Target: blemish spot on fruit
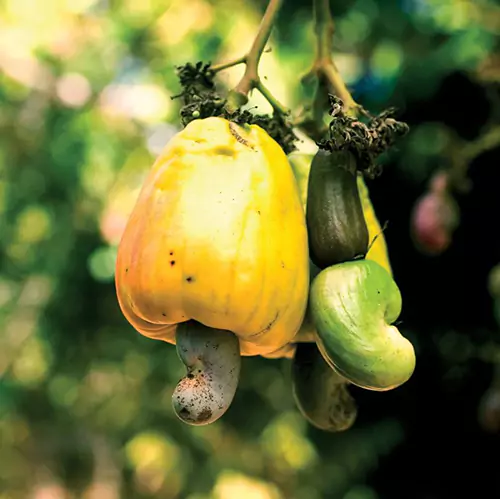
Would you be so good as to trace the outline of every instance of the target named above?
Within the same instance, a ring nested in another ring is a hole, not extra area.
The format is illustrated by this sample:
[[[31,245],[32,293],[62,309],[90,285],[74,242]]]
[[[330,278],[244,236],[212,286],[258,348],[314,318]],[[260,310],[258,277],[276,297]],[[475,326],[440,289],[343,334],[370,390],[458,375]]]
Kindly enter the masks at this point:
[[[129,269],[127,268],[126,268],[125,271],[127,274]]]
[[[186,278],[186,281],[189,282],[193,282],[194,280],[195,279],[191,276],[190,276]]]
[[[212,411],[207,407],[200,412],[200,413],[197,419],[199,423],[200,422],[203,422],[209,420],[212,416]]]
[[[174,266],[175,265],[175,261],[173,260],[171,260],[170,263],[171,266]]]
[[[214,153],[220,155],[227,156],[231,157],[234,156],[234,151],[230,148],[226,146],[221,146],[214,148]]]
[[[260,215],[261,214],[260,210],[257,210],[257,214]]]
[[[236,140],[240,143],[251,149],[253,149],[249,144],[238,132],[235,125],[234,124],[230,122],[229,124],[229,128],[231,133]]]
[[[260,331],[251,335],[251,337],[254,337],[259,336],[265,333],[271,329],[281,313],[277,312],[274,318],[270,321],[266,327],[265,327]]]
[[[173,256],[174,253],[172,249],[169,253],[170,256]]]
[[[162,313],[162,316],[165,317],[166,317],[166,313]]]

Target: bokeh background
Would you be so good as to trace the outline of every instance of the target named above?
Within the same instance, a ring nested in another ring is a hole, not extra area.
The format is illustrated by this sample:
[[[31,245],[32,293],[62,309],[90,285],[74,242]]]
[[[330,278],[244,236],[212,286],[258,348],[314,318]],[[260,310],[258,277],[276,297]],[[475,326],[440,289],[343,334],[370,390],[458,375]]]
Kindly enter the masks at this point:
[[[409,383],[389,393],[376,393],[352,388],[360,409],[355,427],[343,434],[325,434],[309,426],[294,407],[287,361],[244,358],[240,388],[229,412],[211,427],[191,428],[178,421],[171,410],[171,392],[184,371],[172,346],[139,336],[123,319],[116,302],[113,279],[116,245],[145,173],[165,143],[179,128],[175,65],[201,60],[220,62],[242,55],[249,47],[265,7],[264,0],[2,0],[0,8],[0,499],[174,499],[439,499],[465,497],[499,497],[500,375],[494,373],[500,358],[497,301],[500,295],[498,217],[500,208],[499,93],[500,71],[500,7],[492,0],[337,0],[331,3],[336,22],[335,59],[356,100],[374,112],[396,105],[412,131],[385,160],[385,174],[368,184],[381,222],[388,221],[386,235],[396,279],[405,298],[400,328],[413,342],[418,352],[417,370]],[[309,94],[297,77],[309,68],[314,50],[310,0],[287,0],[260,68],[267,85],[284,104],[296,109]],[[471,188],[453,193],[461,215],[449,247],[433,257],[419,250],[410,232],[413,209],[435,171],[448,168],[460,185],[468,178]],[[234,85],[243,70],[240,66],[221,74],[221,84]],[[261,113],[270,109],[258,94],[251,100]]]

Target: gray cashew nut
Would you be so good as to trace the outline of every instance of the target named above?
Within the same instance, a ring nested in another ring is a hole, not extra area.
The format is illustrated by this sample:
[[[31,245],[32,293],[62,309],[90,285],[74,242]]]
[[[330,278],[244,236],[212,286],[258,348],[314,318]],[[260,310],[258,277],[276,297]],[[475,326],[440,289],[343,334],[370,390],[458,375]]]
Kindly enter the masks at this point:
[[[239,379],[241,363],[239,341],[236,335],[229,331],[210,328],[200,323],[191,320],[178,325],[176,335],[176,345],[178,356],[187,368],[187,375],[180,380],[175,389],[172,397],[173,407],[176,414],[183,422],[193,425],[206,425],[214,422],[222,416],[228,409],[233,399],[237,389]]]

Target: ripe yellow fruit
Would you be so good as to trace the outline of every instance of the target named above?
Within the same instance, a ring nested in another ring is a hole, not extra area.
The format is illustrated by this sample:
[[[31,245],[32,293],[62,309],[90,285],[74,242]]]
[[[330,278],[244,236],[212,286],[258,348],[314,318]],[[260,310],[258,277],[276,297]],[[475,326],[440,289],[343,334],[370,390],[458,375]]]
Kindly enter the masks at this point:
[[[212,328],[231,331],[239,337],[241,355],[259,355],[276,351],[292,340],[302,324],[307,303],[309,284],[308,244],[305,218],[293,172],[286,156],[279,145],[259,126],[239,126],[221,118],[213,117],[193,121],[170,141],[152,167],[130,216],[119,246],[116,269],[116,289],[122,312],[136,330],[149,337],[175,343],[176,325],[192,319]]]

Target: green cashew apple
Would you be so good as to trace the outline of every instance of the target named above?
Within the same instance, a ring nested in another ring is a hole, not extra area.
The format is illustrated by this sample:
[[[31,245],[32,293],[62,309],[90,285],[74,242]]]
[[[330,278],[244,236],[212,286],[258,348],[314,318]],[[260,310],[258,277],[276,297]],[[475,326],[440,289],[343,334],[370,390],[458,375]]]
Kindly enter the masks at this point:
[[[308,182],[308,187],[306,217],[310,257],[313,263],[322,269],[346,261],[365,257],[368,251],[369,241],[369,234],[358,187],[356,160],[350,152],[330,152],[319,149],[312,162]]]
[[[407,381],[413,373],[416,361],[413,345],[399,331],[393,324],[399,316],[402,308],[402,298],[399,288],[389,273],[379,264],[370,260],[361,260],[337,264],[321,271],[313,280],[310,291],[310,313],[317,331],[317,342],[321,352],[331,367],[352,384],[369,390],[386,391],[398,387]]]

